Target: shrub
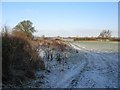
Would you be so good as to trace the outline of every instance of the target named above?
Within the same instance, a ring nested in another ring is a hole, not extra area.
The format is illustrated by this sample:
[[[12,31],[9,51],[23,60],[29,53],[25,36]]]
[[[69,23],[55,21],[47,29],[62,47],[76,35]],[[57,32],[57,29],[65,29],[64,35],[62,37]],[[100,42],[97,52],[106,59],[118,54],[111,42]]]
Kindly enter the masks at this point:
[[[34,76],[35,64],[36,60],[37,56],[36,57],[35,51],[31,46],[29,42],[26,37],[20,35],[23,33],[16,34],[12,36],[9,35],[5,36],[2,37],[2,69],[3,81],[4,85],[6,82],[6,84],[12,82],[13,84],[17,84],[24,81],[27,78],[32,78],[36,76]]]
[[[29,39],[25,34],[23,31],[16,31],[18,32],[13,32],[12,34],[14,37],[21,38],[25,40],[29,40]]]
[[[53,46],[58,48],[62,51],[65,51],[67,46],[63,41],[56,40],[52,40],[52,44]]]
[[[38,40],[36,41],[31,41],[34,43],[38,43],[42,46],[49,48],[50,47],[53,49],[51,50],[56,50],[56,48],[60,50],[61,51],[65,51],[67,49],[65,48],[70,46],[67,46],[68,45],[63,42],[65,41],[55,40]]]

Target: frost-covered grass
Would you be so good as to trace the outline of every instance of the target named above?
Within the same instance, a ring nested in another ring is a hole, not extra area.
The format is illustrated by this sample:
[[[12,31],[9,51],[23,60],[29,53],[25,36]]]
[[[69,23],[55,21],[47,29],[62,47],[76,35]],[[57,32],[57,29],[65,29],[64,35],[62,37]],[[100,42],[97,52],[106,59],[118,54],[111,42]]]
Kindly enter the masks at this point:
[[[107,52],[107,51],[110,52],[118,52],[118,46],[119,42],[115,41],[117,42],[107,41],[76,41],[72,42],[69,43],[71,43],[82,49],[91,50],[89,51],[94,51]]]
[[[71,44],[70,46],[80,51],[78,52],[80,53],[73,54],[75,55],[71,55],[63,61],[67,62],[66,63],[58,64],[58,63],[54,61],[51,63],[49,65],[54,67],[49,68],[51,72],[48,73],[44,72],[44,74],[46,78],[44,78],[44,84],[42,84],[39,86],[37,87],[47,88],[45,87],[50,88],[50,87],[53,88],[117,88],[118,86],[118,64],[117,66],[118,60],[118,53],[113,53],[99,52],[95,52],[78,49],[80,48],[73,45],[75,44]],[[54,62],[54,65],[53,63]]]
[[[81,48],[72,43],[64,42],[60,41],[56,40],[58,41],[53,42],[57,44],[52,44],[53,41],[47,41],[39,42],[40,43],[36,46],[38,55],[43,61],[45,65],[45,70],[43,71],[40,70],[36,71],[36,77],[38,77],[34,80],[33,80],[23,87],[28,87],[47,88],[117,88],[118,86],[118,53],[114,52],[96,52],[91,50],[91,51]],[[62,51],[60,47],[59,48],[59,43],[62,44],[62,48],[64,48]],[[43,44],[46,43],[45,45]],[[54,50],[53,48],[54,46]]]

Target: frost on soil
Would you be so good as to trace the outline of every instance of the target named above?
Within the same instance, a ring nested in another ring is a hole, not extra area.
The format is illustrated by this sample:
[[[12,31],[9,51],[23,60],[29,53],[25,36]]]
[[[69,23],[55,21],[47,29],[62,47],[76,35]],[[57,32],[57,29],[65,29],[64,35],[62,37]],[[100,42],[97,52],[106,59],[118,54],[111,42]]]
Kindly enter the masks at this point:
[[[61,51],[57,48],[54,49],[50,47],[47,48],[40,45],[39,44],[37,48],[38,56],[41,57],[45,64],[46,70],[42,71],[37,71],[36,74],[36,80],[31,81],[28,85],[24,86],[27,87],[48,88],[117,88],[118,86],[118,53],[110,52],[94,52],[81,49],[73,44],[69,42],[69,46],[71,47],[66,47],[66,50],[62,51]]]

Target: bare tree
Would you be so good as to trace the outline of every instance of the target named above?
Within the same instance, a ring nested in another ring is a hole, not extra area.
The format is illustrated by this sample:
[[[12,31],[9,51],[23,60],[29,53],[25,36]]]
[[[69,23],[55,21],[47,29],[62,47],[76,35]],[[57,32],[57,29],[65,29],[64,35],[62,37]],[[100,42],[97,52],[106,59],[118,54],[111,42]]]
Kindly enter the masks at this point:
[[[8,33],[9,29],[8,26],[4,25],[6,26],[3,26],[1,34],[3,35],[1,36],[8,36],[9,34],[8,35],[9,31]]]
[[[103,30],[98,37],[106,38],[110,38],[111,36],[111,31],[109,30]]]

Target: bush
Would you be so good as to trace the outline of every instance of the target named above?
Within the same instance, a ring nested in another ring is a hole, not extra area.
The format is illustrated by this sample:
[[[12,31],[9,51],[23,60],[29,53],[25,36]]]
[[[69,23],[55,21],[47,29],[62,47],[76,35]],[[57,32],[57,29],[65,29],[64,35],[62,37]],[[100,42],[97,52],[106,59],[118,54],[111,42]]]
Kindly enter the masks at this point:
[[[38,40],[36,41],[32,41],[32,43],[39,43],[41,46],[49,48],[50,47],[53,49],[51,50],[59,49],[61,51],[65,51],[67,46],[68,48],[69,46],[68,45],[63,42],[65,41],[55,40]]]
[[[20,83],[25,81],[28,78],[32,78],[36,76],[34,76],[35,64],[37,56],[34,49],[31,46],[29,42],[26,37],[20,35],[21,34],[23,33],[19,33],[19,35],[18,34],[11,36],[10,35],[4,36],[2,38],[2,71],[3,79],[2,77],[3,84],[9,84],[7,83],[11,84],[9,83],[16,84],[20,84]]]

